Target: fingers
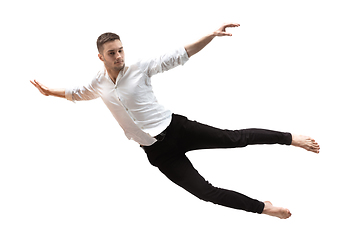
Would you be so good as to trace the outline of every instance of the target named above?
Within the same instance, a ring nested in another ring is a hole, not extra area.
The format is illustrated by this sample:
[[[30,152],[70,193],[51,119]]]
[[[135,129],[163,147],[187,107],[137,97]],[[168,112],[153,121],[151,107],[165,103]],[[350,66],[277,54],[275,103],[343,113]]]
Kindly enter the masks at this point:
[[[35,80],[33,81],[30,80],[31,83],[40,90],[40,88],[42,88],[40,83]]]
[[[232,36],[232,34],[231,33],[227,33],[226,30],[226,28],[234,27],[238,27],[241,25],[237,23],[225,23],[227,24],[223,24],[217,32],[216,30],[216,36]]]
[[[238,27],[241,25],[237,23],[226,23],[228,24],[224,24],[225,29],[227,27]]]
[[[32,80],[34,81],[30,80],[31,83],[36,87],[38,87],[36,83],[36,80]]]
[[[32,80],[29,81],[35,86],[37,86],[39,83],[35,80],[32,81]]]
[[[217,36],[232,36],[232,34],[231,33],[223,32],[219,32]]]
[[[238,27],[241,25],[237,23],[226,23],[220,28],[225,31],[226,28],[230,28],[231,26],[231,28]]]
[[[43,95],[47,96],[50,95],[46,93],[47,88],[43,85],[35,80],[33,81],[30,80],[30,81]]]
[[[216,32],[215,31],[216,36],[221,36],[219,37],[224,36],[232,36],[232,34],[227,32],[226,32],[225,28],[224,30],[220,30]]]

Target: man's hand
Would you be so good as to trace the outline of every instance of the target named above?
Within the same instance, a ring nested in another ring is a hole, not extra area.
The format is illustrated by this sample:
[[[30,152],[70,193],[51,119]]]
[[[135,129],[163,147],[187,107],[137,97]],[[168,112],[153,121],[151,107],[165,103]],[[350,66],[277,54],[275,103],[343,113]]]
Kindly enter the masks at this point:
[[[37,81],[36,80],[32,81],[30,79],[30,81],[40,92],[41,93],[46,96],[54,96],[58,97],[65,98],[65,89],[50,89]]]
[[[235,27],[239,27],[240,25],[241,24],[233,23],[226,23],[228,24],[223,24],[218,30],[214,31],[213,36],[232,36],[232,34],[226,32],[226,28],[233,27],[231,28]]]
[[[30,79],[30,81],[40,92],[41,93],[46,96],[47,96],[51,95],[49,93],[49,88],[48,88],[42,84],[36,81],[37,80],[31,81]]]

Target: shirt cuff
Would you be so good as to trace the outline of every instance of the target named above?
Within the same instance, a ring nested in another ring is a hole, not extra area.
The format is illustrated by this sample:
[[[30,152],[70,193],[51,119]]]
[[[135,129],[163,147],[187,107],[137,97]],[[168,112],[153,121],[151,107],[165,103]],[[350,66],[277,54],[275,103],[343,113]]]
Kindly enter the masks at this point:
[[[185,48],[186,47],[182,47],[180,51],[181,51],[181,60],[183,66],[189,59],[188,53],[187,52]]]
[[[65,89],[65,98],[70,101],[75,102],[75,100],[73,100],[72,93],[72,89]]]

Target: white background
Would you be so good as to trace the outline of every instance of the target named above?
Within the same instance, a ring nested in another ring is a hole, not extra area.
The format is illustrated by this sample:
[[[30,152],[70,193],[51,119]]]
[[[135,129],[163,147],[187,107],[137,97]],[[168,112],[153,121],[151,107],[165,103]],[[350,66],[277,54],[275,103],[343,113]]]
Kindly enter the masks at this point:
[[[0,239],[167,239],[359,239],[359,155],[358,151],[359,127],[359,67],[360,59],[359,8],[356,1],[232,1],[104,1],[21,1],[1,2],[1,92],[0,211]],[[50,87],[69,87],[89,82],[103,65],[97,57],[96,38],[104,32],[111,31],[119,34],[125,47],[126,61],[130,63],[144,56],[161,53],[196,40],[224,23],[233,21],[240,23],[241,27],[229,30],[234,37],[217,38],[184,66],[153,77],[154,88],[160,102],[174,112],[213,126],[231,129],[257,127],[310,135],[320,143],[322,151],[319,155],[288,146],[253,146],[242,149],[197,151],[188,154],[198,171],[215,186],[231,189],[263,201],[270,200],[275,205],[289,208],[293,214],[289,220],[284,220],[231,209],[200,201],[172,183],[148,162],[144,153],[135,142],[128,141],[120,128],[100,99],[75,104],[59,98],[42,96],[28,81],[34,78]]]

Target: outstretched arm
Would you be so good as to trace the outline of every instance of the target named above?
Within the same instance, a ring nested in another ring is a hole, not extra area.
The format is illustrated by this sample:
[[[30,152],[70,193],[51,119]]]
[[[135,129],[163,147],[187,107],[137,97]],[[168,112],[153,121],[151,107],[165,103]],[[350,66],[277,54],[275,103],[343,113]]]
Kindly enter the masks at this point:
[[[216,37],[217,36],[232,36],[232,34],[226,32],[226,28],[231,27],[239,27],[240,25],[241,24],[233,23],[229,23],[227,24],[223,24],[220,28],[213,32],[203,37],[197,41],[191,44],[186,45],[185,48],[187,52],[189,57],[190,57],[197,53],[201,50],[208,44],[212,41],[212,39]]]
[[[46,96],[54,96],[58,97],[65,98],[65,89],[51,89],[47,87],[35,80],[33,81],[30,80],[30,81],[40,92],[41,93]]]

